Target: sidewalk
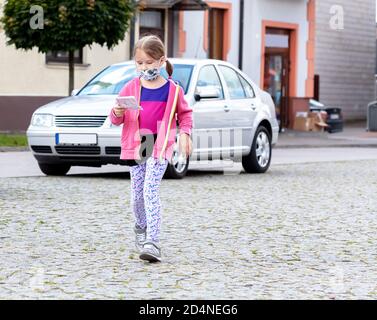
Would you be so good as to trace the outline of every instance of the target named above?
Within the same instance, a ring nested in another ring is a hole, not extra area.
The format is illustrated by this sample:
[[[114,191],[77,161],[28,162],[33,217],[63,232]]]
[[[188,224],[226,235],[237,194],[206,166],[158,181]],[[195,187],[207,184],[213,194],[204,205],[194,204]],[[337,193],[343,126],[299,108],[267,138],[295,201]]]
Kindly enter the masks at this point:
[[[285,129],[284,132],[279,133],[278,141],[275,148],[305,148],[328,147],[377,147],[377,132],[368,132],[366,129],[366,121],[360,121],[356,122],[344,123],[343,131],[334,133],[322,132],[311,132],[297,131],[289,129]]]
[[[278,141],[274,148],[296,148],[341,147],[377,147],[377,132],[370,132],[366,131],[366,121],[344,123],[343,130],[342,132],[331,133],[325,132],[311,132],[297,131],[289,129],[285,129],[284,132],[279,133]],[[29,147],[0,147],[0,152],[21,151],[30,151]]]

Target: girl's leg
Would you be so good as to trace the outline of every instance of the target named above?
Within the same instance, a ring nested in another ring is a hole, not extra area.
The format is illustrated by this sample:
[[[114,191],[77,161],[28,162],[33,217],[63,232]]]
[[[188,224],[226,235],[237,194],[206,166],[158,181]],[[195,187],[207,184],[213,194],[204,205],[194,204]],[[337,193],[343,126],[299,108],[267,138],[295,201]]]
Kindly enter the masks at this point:
[[[141,229],[145,229],[147,225],[144,204],[144,199],[143,192],[145,176],[146,168],[146,162],[135,166],[130,166],[131,188],[131,204],[135,217],[136,223]]]
[[[159,187],[163,176],[168,164],[168,162],[165,158],[162,164],[158,161],[160,160],[153,157],[149,157],[146,162],[146,170],[144,186],[144,201],[147,223],[147,241],[159,242],[161,219],[161,206],[159,192]]]

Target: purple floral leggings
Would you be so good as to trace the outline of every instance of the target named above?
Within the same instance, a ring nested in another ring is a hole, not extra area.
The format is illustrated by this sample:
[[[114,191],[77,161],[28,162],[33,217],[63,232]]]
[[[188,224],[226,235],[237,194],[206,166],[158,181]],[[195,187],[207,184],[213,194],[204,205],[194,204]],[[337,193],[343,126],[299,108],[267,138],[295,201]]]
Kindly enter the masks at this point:
[[[144,162],[135,166],[130,166],[131,188],[131,205],[135,216],[136,224],[143,229],[147,227],[147,241],[159,242],[161,222],[161,205],[159,193],[159,186],[169,161],[164,158],[162,163],[157,159],[151,156]]]

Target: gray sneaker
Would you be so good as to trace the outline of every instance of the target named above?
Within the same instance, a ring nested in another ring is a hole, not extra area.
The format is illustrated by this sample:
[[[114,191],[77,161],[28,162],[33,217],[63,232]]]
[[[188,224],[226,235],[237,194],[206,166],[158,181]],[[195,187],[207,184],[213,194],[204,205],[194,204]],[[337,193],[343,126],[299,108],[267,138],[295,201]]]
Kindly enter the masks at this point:
[[[135,245],[138,251],[141,251],[143,247],[144,242],[146,239],[146,228],[142,229],[139,226],[135,224],[134,228],[135,236]]]
[[[149,261],[150,262],[160,262],[161,260],[161,249],[159,245],[159,244],[156,243],[151,241],[146,241],[143,246],[142,250],[139,257],[140,257],[140,259]]]

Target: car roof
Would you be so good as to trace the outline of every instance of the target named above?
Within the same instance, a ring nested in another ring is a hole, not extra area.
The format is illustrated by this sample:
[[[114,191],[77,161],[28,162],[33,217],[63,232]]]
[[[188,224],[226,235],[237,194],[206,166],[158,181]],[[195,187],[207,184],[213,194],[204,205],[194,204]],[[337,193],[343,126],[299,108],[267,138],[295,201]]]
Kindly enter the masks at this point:
[[[211,63],[216,64],[220,64],[218,63],[229,65],[234,67],[233,65],[225,61],[216,59],[206,59],[182,58],[169,58],[168,56],[167,60],[173,64],[175,64],[202,65]],[[123,62],[112,64],[112,66],[118,66],[134,64],[134,60],[128,60]]]

